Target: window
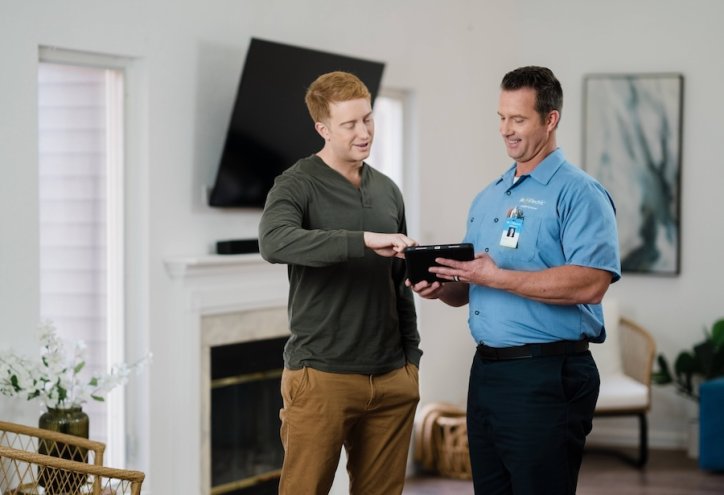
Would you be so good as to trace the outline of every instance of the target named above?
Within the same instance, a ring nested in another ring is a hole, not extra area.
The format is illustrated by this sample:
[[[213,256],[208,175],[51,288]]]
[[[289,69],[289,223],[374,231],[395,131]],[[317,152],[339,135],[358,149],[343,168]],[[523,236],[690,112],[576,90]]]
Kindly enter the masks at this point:
[[[412,117],[413,101],[412,95],[405,91],[385,89],[378,94],[374,104],[375,132],[374,142],[369,159],[369,163],[392,179],[398,185],[404,196],[406,208],[407,231],[414,239],[419,234],[419,218],[418,175],[411,172],[414,170],[415,158],[413,142],[415,133],[414,121]]]
[[[374,108],[375,130],[374,142],[370,156],[369,161],[374,167],[389,177],[404,191],[404,181],[403,124],[404,94],[397,92],[387,91],[379,94],[375,100]]]
[[[124,73],[122,68],[105,66],[98,57],[74,54],[70,63],[62,52],[41,50],[38,74],[38,135],[41,317],[54,321],[60,335],[67,341],[84,340],[88,347],[87,367],[91,370],[103,370],[124,359],[124,224],[123,183]],[[108,464],[125,466],[124,396],[121,388],[113,391],[104,402],[89,403],[83,407],[90,416],[90,438],[107,443],[106,458]]]

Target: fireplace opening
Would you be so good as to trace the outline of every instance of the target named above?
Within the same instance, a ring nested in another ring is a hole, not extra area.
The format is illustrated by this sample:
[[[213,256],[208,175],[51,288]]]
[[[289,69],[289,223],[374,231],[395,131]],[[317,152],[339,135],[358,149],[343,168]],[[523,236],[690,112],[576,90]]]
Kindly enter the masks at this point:
[[[279,435],[279,410],[283,407],[280,392],[280,381],[283,368],[283,348],[287,338],[283,337],[211,347],[211,495],[269,495],[278,493],[278,483],[284,454]]]

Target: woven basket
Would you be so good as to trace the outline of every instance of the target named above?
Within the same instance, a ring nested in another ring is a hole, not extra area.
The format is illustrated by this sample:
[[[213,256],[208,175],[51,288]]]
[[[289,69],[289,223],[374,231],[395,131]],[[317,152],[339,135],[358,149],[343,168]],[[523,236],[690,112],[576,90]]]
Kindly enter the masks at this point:
[[[435,422],[434,436],[438,437],[433,441],[437,449],[436,464],[438,472],[444,476],[459,479],[470,480],[472,476],[467,436],[466,417],[450,417],[440,416]]]
[[[423,407],[419,412],[415,422],[415,451],[414,458],[424,470],[436,473],[446,477],[468,480],[472,478],[467,438],[466,417],[465,411],[456,406],[445,403],[432,403]]]

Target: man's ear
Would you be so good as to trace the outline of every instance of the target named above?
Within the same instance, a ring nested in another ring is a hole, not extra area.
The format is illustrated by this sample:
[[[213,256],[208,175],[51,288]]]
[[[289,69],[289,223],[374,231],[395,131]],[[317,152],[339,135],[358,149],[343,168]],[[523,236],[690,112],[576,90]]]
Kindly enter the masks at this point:
[[[316,122],[315,125],[315,129],[325,141],[329,140],[329,131],[327,127],[324,123],[320,122]]]
[[[560,112],[556,110],[554,110],[550,112],[549,113],[546,120],[546,125],[550,131],[555,130],[560,120]]]

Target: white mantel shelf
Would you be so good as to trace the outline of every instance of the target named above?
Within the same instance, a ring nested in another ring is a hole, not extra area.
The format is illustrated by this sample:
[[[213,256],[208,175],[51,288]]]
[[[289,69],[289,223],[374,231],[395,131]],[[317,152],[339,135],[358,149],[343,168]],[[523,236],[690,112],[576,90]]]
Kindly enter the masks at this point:
[[[206,255],[169,257],[164,260],[165,268],[177,292],[175,307],[187,307],[201,314],[210,314],[266,308],[286,305],[288,286],[286,265],[268,263],[257,253],[234,255]]]
[[[229,272],[242,270],[253,265],[262,265],[268,263],[257,253],[250,254],[228,255],[207,255],[187,256],[169,257],[164,260],[167,272],[173,279],[180,279],[188,277],[211,275],[215,274],[221,271]]]

